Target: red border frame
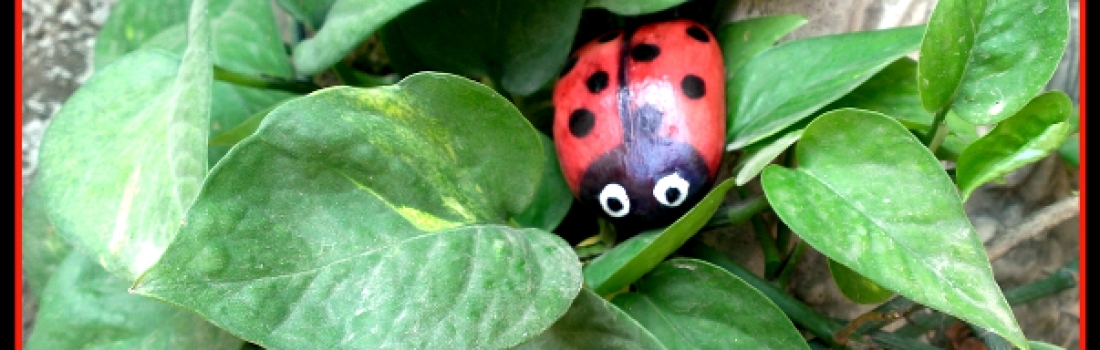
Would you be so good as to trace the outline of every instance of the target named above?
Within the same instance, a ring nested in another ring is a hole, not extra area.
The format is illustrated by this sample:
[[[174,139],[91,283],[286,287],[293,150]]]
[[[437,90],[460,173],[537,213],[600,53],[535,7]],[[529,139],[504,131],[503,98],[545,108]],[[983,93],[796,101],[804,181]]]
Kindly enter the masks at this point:
[[[23,294],[22,271],[22,152],[22,40],[22,1],[15,1],[15,8],[15,109],[15,140],[16,178],[15,191],[16,195],[15,240],[15,297],[16,323],[15,349],[23,349],[23,317],[22,298]]]
[[[23,1],[15,1],[15,150],[15,213],[15,349],[23,349],[23,226],[23,173],[22,169],[23,159],[23,110],[22,106],[23,86]],[[1080,154],[1078,167],[1080,211],[1078,217],[1080,224],[1078,232],[1079,273],[1078,277],[1079,309],[1079,349],[1086,349],[1086,271],[1088,266],[1086,248],[1086,178],[1087,158],[1086,153],[1088,149],[1086,138],[1086,83],[1086,53],[1085,6],[1086,0],[1079,0],[1078,5],[1078,13],[1080,54],[1078,111],[1080,116],[1079,135]]]
[[[1086,154],[1086,74],[1086,28],[1085,11],[1086,0],[1078,1],[1079,10],[1078,24],[1079,42],[1079,92],[1078,96],[1079,116],[1079,212],[1079,275],[1078,281],[1079,303],[1079,349],[1086,349],[1086,266],[1086,219]]]

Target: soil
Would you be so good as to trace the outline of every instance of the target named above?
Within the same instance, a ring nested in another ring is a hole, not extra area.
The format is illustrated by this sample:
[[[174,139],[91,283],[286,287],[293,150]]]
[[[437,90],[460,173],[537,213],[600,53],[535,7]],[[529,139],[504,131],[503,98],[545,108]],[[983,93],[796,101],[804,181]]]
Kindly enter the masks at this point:
[[[25,190],[35,174],[39,141],[51,118],[61,105],[90,75],[94,38],[116,0],[21,0],[23,21],[23,103],[22,126],[23,185]],[[1077,187],[1077,173],[1068,169],[1055,155],[1009,175],[1004,184],[992,184],[981,188],[966,203],[966,212],[988,247],[1004,242],[1007,235],[1035,222],[1036,213],[1072,196]],[[804,0],[781,1],[740,1],[730,9],[731,19],[771,14],[802,13],[810,19],[809,24],[793,34],[789,38],[923,23],[935,2],[930,0],[886,1],[853,0],[848,2]],[[1045,218],[1033,238],[1024,240],[993,261],[994,274],[1004,289],[1040,280],[1080,255],[1077,205],[1062,205],[1060,215]],[[1079,328],[1078,288],[1074,288],[1014,308],[1017,319],[1029,339],[1042,341],[1072,349],[1078,348]],[[830,316],[852,319],[875,306],[853,304],[842,296],[824,270],[824,258],[810,250],[799,265],[792,280],[791,293]],[[707,242],[727,248],[727,254],[759,273],[763,267],[751,231],[742,228],[707,234]],[[1078,48],[1077,0],[1072,0],[1073,33],[1061,66],[1047,88],[1065,91],[1076,101],[1078,90]],[[24,341],[32,331],[37,304],[32,295],[23,293]],[[945,330],[942,334],[958,334],[957,330]]]

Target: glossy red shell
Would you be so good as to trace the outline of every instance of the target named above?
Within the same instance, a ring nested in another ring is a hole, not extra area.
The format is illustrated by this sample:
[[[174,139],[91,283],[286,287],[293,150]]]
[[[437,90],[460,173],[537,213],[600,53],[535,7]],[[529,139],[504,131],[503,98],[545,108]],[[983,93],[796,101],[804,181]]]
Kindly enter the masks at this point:
[[[635,31],[614,32],[586,44],[574,53],[569,64],[555,87],[553,98],[555,109],[553,135],[563,173],[573,193],[577,194],[581,182],[591,164],[621,144],[640,128],[624,131],[624,125],[637,125],[623,122],[622,108],[637,109],[645,105],[656,105],[662,114],[655,129],[659,137],[689,144],[698,152],[707,169],[707,182],[714,180],[724,149],[726,131],[725,112],[725,80],[724,63],[717,40],[704,26],[689,20],[675,20],[639,26]],[[579,109],[589,110],[594,117],[590,130],[579,135],[570,127],[571,117]],[[700,78],[704,89],[702,96],[690,97],[684,89],[688,75]],[[594,93],[591,85],[601,86],[590,81],[601,72],[607,72],[606,88]],[[655,46],[660,53],[647,62],[645,53],[636,54],[639,45]]]

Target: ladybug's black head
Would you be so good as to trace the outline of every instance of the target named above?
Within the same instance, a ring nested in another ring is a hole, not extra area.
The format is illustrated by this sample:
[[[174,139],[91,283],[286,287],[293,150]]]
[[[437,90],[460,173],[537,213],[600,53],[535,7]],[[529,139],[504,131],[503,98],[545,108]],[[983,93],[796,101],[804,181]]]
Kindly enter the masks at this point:
[[[630,140],[600,157],[587,170],[579,187],[579,197],[581,202],[596,208],[624,231],[631,232],[667,225],[676,220],[704,196],[709,183],[707,167],[699,153],[689,144],[658,137],[645,137]]]

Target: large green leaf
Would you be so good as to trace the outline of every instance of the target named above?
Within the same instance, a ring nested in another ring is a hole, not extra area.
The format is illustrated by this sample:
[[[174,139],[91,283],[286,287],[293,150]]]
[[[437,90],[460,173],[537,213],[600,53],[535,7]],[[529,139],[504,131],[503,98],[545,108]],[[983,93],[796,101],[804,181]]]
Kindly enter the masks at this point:
[[[116,277],[106,271],[93,260],[74,251],[58,267],[55,277],[50,280],[39,301],[40,307],[36,315],[35,327],[27,340],[26,349],[210,349],[239,349],[244,341],[219,329],[192,312],[149,298],[128,293],[129,282]]]
[[[810,115],[822,107],[843,96],[904,55],[917,50],[924,26],[905,27],[822,36],[787,42],[754,56],[734,76],[727,80],[727,144],[727,150],[736,150],[776,133]]]
[[[566,314],[544,333],[522,344],[516,349],[665,349],[662,343],[637,322],[617,307],[588,289],[582,289]]]
[[[778,216],[807,243],[825,255],[881,285],[922,304],[991,330],[1010,340],[1014,345],[1026,347],[1026,341],[995,280],[983,246],[965,213],[957,189],[933,154],[896,120],[874,112],[851,109],[843,109],[825,114],[810,123],[797,146],[798,169],[770,166],[762,173],[762,184],[765,194]]]
[[[295,19],[302,22],[311,29],[315,31],[323,25],[327,14],[336,0],[276,0],[275,2],[284,10]]]
[[[284,78],[292,78],[294,72],[278,34],[279,30],[270,5],[261,1],[239,0],[214,0],[211,6],[211,27],[213,31],[213,64],[233,72],[257,77],[266,76]],[[255,88],[214,81],[210,117],[210,136],[215,137],[240,123],[253,114],[296,95],[288,92]],[[146,37],[139,48],[155,48],[182,55],[187,45],[187,24],[182,20],[166,28],[148,27],[148,31],[161,30],[158,34]],[[229,147],[214,145],[209,148],[208,162],[211,167],[228,151]],[[126,3],[125,9],[162,5],[155,2]],[[125,20],[120,17],[112,17],[112,20]]]
[[[159,298],[198,312],[216,324],[244,338],[269,348],[494,348],[514,346],[548,329],[567,309],[582,286],[578,258],[564,241],[547,231],[501,226],[528,206],[536,192],[545,162],[537,133],[508,101],[481,84],[449,74],[422,72],[395,85],[376,88],[335,87],[284,103],[269,114],[255,133],[241,142],[212,170],[179,235],[162,259],[134,285],[134,292]]]
[[[613,13],[624,16],[636,16],[665,10],[684,3],[687,0],[586,0],[585,7],[593,8],[603,8]]]
[[[191,0],[119,0],[111,6],[109,15],[97,34],[93,49],[94,69],[99,70],[128,53],[138,49],[147,41],[163,31],[187,21]],[[181,33],[185,35],[186,30],[182,29]]]
[[[856,108],[874,111],[896,118],[909,129],[922,131],[926,131],[933,122],[933,114],[925,110],[922,105],[917,85],[917,61],[907,57],[903,57],[889,65],[851,92],[823,109],[826,111],[843,108]]]
[[[36,180],[24,193],[21,211],[21,249],[22,254],[21,259],[22,268],[30,291],[33,295],[40,297],[50,277],[65,258],[72,250],[71,245],[65,241],[56,228],[49,220],[46,213],[45,202],[41,192],[41,187]]]
[[[809,349],[805,340],[784,313],[766,297],[746,282],[724,270],[709,263],[692,259],[678,258],[664,262],[656,267],[635,285],[634,291],[616,296],[611,301],[643,325],[669,348],[684,349]]]
[[[726,194],[734,185],[733,179],[727,179],[714,187],[696,206],[667,228],[642,233],[623,242],[604,254],[585,265],[584,270],[585,284],[599,295],[607,295],[617,291],[635,282],[683,245],[686,241],[697,233],[715,213],[722,202]]]
[[[189,45],[181,60],[156,52],[140,50],[124,56],[95,74],[73,94],[57,114],[42,139],[40,172],[36,180],[42,183],[49,218],[61,233],[80,251],[99,261],[110,271],[127,280],[133,280],[156,261],[174,236],[184,214],[197,194],[207,170],[207,139],[212,75],[210,60],[210,38],[206,1],[196,1],[191,10]]]
[[[540,131],[539,136],[544,152],[545,164],[538,191],[530,205],[520,214],[515,217],[516,222],[525,227],[539,228],[548,231],[553,231],[561,222],[568,212],[573,202],[573,195],[564,178],[557,157],[553,141]]]
[[[775,15],[750,18],[726,23],[720,26],[716,34],[721,45],[727,80],[738,74],[740,68],[753,57],[771,47],[781,38],[808,22],[808,19],[803,16],[795,14]]]
[[[498,1],[494,0],[470,0],[466,1],[435,1],[413,8],[385,26],[382,33],[383,43],[395,69],[402,74],[425,70],[449,72],[479,79],[488,78],[508,92],[523,95],[531,94],[558,75],[567,58],[577,29],[584,4],[583,0]]]
[[[885,301],[896,294],[894,292],[882,287],[842,264],[840,264],[830,258],[828,261],[828,267],[834,282],[845,297],[854,302],[862,304],[877,304]]]
[[[294,65],[298,73],[309,75],[315,74],[331,67],[343,58],[384,24],[392,20],[400,14],[423,2],[425,0],[391,0],[387,1],[369,0],[335,0],[328,11],[323,24],[313,37],[303,40],[293,49]],[[432,19],[431,21],[416,23],[426,28],[438,28],[436,23],[441,19]]]
[[[1063,92],[1053,91],[1038,96],[1016,114],[996,125],[989,133],[966,148],[957,160],[957,182],[965,200],[976,188],[985,183],[1001,177],[1023,166],[1042,159],[1061,147],[1071,132],[1072,127],[1069,119],[1073,110],[1072,101]]]
[[[924,108],[935,112],[948,106],[962,118],[975,124],[994,124],[1014,114],[1043,89],[1053,74],[1065,49],[1070,30],[1069,10],[1067,0],[1039,0],[1027,2],[1007,0],[944,0],[938,2],[929,19],[927,32],[921,45],[919,67],[920,93]]]

